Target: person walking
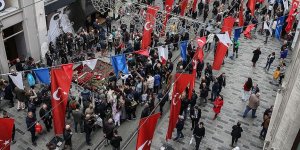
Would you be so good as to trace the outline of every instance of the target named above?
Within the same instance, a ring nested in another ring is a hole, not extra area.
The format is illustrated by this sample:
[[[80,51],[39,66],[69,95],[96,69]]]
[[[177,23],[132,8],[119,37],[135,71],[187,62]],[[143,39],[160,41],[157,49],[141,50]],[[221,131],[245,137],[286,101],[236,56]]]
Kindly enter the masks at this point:
[[[236,143],[237,143],[238,140],[241,136],[241,132],[243,132],[243,129],[240,127],[241,125],[240,121],[239,123],[238,121],[237,125],[232,126],[232,133],[231,131],[232,141],[231,145],[233,148],[233,144]]]
[[[225,89],[226,83],[226,78],[225,73],[223,73],[218,77],[217,76],[217,80],[219,85],[219,87],[218,93],[219,95],[222,89],[223,86]]]
[[[11,85],[8,81],[4,81],[3,83],[5,87],[4,90],[4,98],[5,100],[9,100],[9,108],[15,107],[14,106],[14,102],[13,98],[14,98],[13,92],[13,88],[12,83]]]
[[[113,136],[113,132],[115,127],[113,121],[112,117],[111,119],[110,117],[105,123],[104,121],[103,131],[105,139],[106,143],[105,141],[105,146],[108,146],[109,145],[109,141],[111,140]]]
[[[260,92],[260,90],[257,83],[254,83],[252,88],[251,89],[251,94],[255,94],[259,92]]]
[[[243,87],[243,91],[242,98],[243,101],[247,101],[248,100],[250,95],[250,91],[253,86],[252,78],[248,78]]]
[[[70,125],[67,124],[65,127],[64,134],[63,132],[63,137],[65,142],[64,149],[72,149],[72,136],[73,134],[71,130]]]
[[[258,138],[263,139],[265,139],[267,132],[271,117],[267,114],[265,115],[264,116],[264,120],[262,124],[261,123],[262,129],[260,133],[260,137]]]
[[[144,108],[141,113],[141,118],[148,117],[150,114],[150,110],[149,105],[147,102],[144,106]]]
[[[286,68],[286,64],[284,63],[283,62],[281,66],[280,65],[280,70],[279,83],[281,86],[282,82],[282,81],[285,76]]]
[[[93,126],[95,121],[91,118],[93,117],[89,115],[91,114],[87,114],[85,117],[84,124],[84,130],[86,134],[86,144],[90,146],[92,145],[91,142],[91,138],[90,138]]]
[[[265,67],[263,68],[266,69],[266,71],[269,71],[269,69],[271,65],[275,59],[275,52],[272,52],[272,54],[269,54],[267,58],[267,62]]]
[[[251,109],[252,111],[252,118],[256,118],[258,116],[254,115],[256,114],[256,111],[259,105],[260,105],[260,101],[259,96],[260,98],[260,93],[255,93],[257,94],[251,94],[251,95],[249,99],[248,105],[247,105],[243,115],[243,118],[245,118],[247,114]]]
[[[219,89],[219,85],[220,86],[218,82],[216,81],[218,80],[215,80],[212,86],[211,96],[210,100],[213,101],[215,100],[218,95],[220,87]]]
[[[43,121],[47,130],[47,132],[50,132],[50,129],[52,129],[52,118],[51,111],[49,110],[47,105],[45,104],[43,104],[42,107],[39,112],[40,117]]]
[[[273,74],[273,80],[269,83],[276,85],[278,85],[278,79],[280,75],[280,67],[277,67]]]
[[[223,97],[224,96],[220,95],[215,99],[214,104],[213,110],[215,113],[213,120],[214,120],[218,117],[217,116],[220,112],[224,102],[223,99]]]
[[[110,142],[112,146],[112,150],[120,150],[120,144],[122,140],[122,137],[118,135],[118,131],[116,130],[113,131],[113,136]]]
[[[256,67],[256,62],[258,61],[260,54],[261,56],[261,51],[259,46],[257,49],[253,51],[253,58],[252,56],[253,67]]]
[[[193,136],[195,139],[196,143],[195,150],[198,150],[200,145],[200,143],[202,139],[205,135],[205,128],[203,122],[200,122],[199,124],[195,126],[195,128],[193,132]]]
[[[195,106],[191,108],[190,113],[190,117],[192,122],[192,126],[191,130],[193,130],[195,126],[197,126],[198,123],[201,117],[201,109],[197,106]]]
[[[206,83],[203,82],[202,85],[200,93],[200,103],[205,102],[203,103],[207,103],[207,98],[209,90],[207,86],[206,87]]]
[[[32,112],[28,112],[28,114],[26,118],[26,120],[27,130],[30,131],[31,135],[31,137],[32,145],[37,146],[36,139],[35,131],[36,119],[33,114]]]
[[[176,125],[177,133],[177,135],[175,139],[174,137],[174,141],[176,141],[180,138],[184,138],[184,136],[182,132],[182,131],[184,127],[184,117],[180,115],[179,118],[179,119]]]

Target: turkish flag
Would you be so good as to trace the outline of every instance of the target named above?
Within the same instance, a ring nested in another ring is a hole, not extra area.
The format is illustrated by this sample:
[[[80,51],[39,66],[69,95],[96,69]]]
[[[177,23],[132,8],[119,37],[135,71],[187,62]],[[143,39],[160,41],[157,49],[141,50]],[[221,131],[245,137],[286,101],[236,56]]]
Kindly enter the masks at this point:
[[[137,139],[136,150],[150,150],[151,144],[153,137],[155,129],[157,122],[161,115],[160,113],[157,113],[150,116],[143,118],[140,119],[139,126],[138,134]]]
[[[197,0],[194,0],[193,3],[192,11],[195,12],[197,4]]]
[[[52,68],[51,71],[51,102],[53,110],[52,111],[53,115],[54,129],[56,135],[63,134],[64,129],[65,125],[65,118],[68,96],[72,79],[73,69],[72,71],[73,64],[66,64],[68,65],[64,65],[60,68]]]
[[[170,111],[170,115],[168,129],[166,137],[166,140],[171,139],[173,130],[176,126],[176,124],[178,120],[179,115],[181,106],[181,101],[179,97],[181,95],[188,85],[189,83],[190,85],[189,87],[193,86],[191,84],[191,83],[193,79],[193,75],[191,74],[181,74],[177,73],[175,76],[175,82],[173,88],[171,106]],[[192,90],[191,88],[189,89]]]
[[[155,24],[155,22],[156,14],[159,9],[159,7],[155,7],[148,5],[147,10],[146,19],[144,27],[142,42],[141,49],[147,49],[147,48],[151,43],[151,34],[153,30],[153,28]]]
[[[250,9],[252,17],[253,16],[254,16],[255,7],[256,1],[257,0],[248,0],[248,8]]]
[[[142,55],[149,57],[149,51],[146,49],[142,50],[139,50],[134,52],[134,53]]]
[[[232,30],[235,20],[236,19],[230,16],[229,16],[225,18],[223,22],[223,26],[222,27],[221,32],[228,32],[230,37],[231,35]]]
[[[244,25],[244,16],[243,12],[244,10],[243,5],[243,1],[241,1],[239,13],[239,27],[245,26]]]
[[[228,48],[227,46],[220,42],[218,42],[216,52],[214,59],[213,66],[212,68],[215,70],[220,70],[225,56]]]
[[[174,0],[166,0],[165,5],[166,14],[163,24],[164,24],[163,28],[161,32],[161,34],[163,34],[166,26],[167,24],[168,19],[171,11],[172,11],[172,6],[174,2]]]
[[[250,34],[251,30],[255,27],[255,24],[251,24],[247,26],[247,27],[243,33],[246,38],[251,38],[251,32]]]
[[[180,16],[184,16],[185,14],[185,10],[188,4],[188,0],[182,0],[181,3],[181,9]]]
[[[296,9],[297,9],[299,4],[299,0],[293,0],[292,5],[292,6],[288,15],[288,17],[286,21],[288,23],[285,29],[287,33],[288,32],[292,29],[292,27],[293,23],[295,19],[294,12],[295,14]]]
[[[198,47],[203,48],[203,47],[206,43],[206,37],[200,37],[202,38],[198,37],[196,38],[197,44]]]
[[[1,132],[0,137],[0,150],[10,150],[10,146],[12,138],[12,135],[14,123],[14,119],[10,118],[0,118],[0,134]]]

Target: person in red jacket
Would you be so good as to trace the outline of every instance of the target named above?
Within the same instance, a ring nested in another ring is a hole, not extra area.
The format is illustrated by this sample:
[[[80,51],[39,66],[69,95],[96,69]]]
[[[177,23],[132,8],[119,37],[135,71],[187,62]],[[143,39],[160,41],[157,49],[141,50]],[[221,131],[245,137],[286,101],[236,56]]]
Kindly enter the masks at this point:
[[[215,112],[215,116],[214,116],[213,120],[215,120],[217,116],[220,112],[223,105],[223,97],[224,96],[220,95],[215,99],[214,104],[213,111]]]

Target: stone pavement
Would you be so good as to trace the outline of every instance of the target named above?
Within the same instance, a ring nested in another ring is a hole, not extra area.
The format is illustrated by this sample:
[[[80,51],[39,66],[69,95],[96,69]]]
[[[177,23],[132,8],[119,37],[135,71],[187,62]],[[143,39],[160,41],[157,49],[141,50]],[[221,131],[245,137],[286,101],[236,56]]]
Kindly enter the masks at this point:
[[[224,105],[221,112],[216,120],[212,120],[214,113],[212,109],[213,104],[209,102],[204,106],[201,106],[202,112],[202,118],[199,120],[203,122],[206,129],[206,134],[200,145],[200,149],[224,150],[228,150],[232,149],[231,145],[231,134],[232,126],[236,124],[239,120],[243,129],[242,135],[237,144],[242,149],[259,150],[263,148],[263,141],[258,138],[261,130],[261,125],[263,118],[263,112],[273,104],[276,97],[276,92],[279,87],[272,85],[268,82],[272,80],[272,75],[273,71],[278,64],[278,60],[281,43],[276,39],[271,39],[267,45],[263,45],[264,37],[257,34],[257,39],[248,40],[243,38],[243,36],[240,38],[241,42],[238,58],[234,60],[227,58],[225,60],[225,65],[223,65],[221,70],[217,72],[214,71],[214,75],[217,76],[223,72],[226,72],[226,87],[222,89],[221,95],[224,95]],[[169,145],[176,150],[187,150],[194,149],[195,145],[194,141],[190,146],[189,142],[192,134],[191,127],[191,120],[187,119],[183,133],[185,137],[177,142],[170,140],[166,143],[165,138],[168,126],[169,115],[165,115],[159,123],[156,129],[151,149],[156,150],[163,146],[165,144]],[[243,85],[249,76],[252,78],[254,83],[258,83],[261,93],[261,103],[257,110],[257,118],[253,119],[250,117],[251,113],[250,111],[248,115],[245,119],[241,118],[247,104],[241,100],[242,90]],[[272,51],[276,52],[276,59],[272,65],[269,72],[264,71],[264,67],[268,56]],[[257,63],[257,67],[253,69],[251,60],[253,55],[251,52],[260,46],[262,53]],[[213,62],[213,55],[212,52],[204,62]],[[195,88],[199,95],[199,87],[200,81],[198,80]],[[173,133],[173,139],[176,135],[176,128]],[[289,61],[291,55],[290,53],[287,60]],[[232,51],[232,47],[230,47],[230,51]]]

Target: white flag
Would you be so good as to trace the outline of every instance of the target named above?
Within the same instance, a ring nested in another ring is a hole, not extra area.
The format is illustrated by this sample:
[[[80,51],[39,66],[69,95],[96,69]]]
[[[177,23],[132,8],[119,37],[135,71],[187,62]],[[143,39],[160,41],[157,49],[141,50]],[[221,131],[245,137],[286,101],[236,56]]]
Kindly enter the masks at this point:
[[[168,59],[168,47],[167,46],[163,47],[164,46],[159,46],[158,49],[158,53],[160,62],[165,63]]]
[[[23,80],[22,77],[22,73],[18,72],[16,72],[16,76],[14,75],[9,75],[9,76],[12,80],[15,85],[20,89],[24,90]]]
[[[228,43],[229,44],[233,44],[229,36],[228,32],[224,33],[226,34],[216,34],[219,39],[219,42],[223,43],[225,46],[229,47]]]
[[[93,60],[89,60],[83,61],[83,66],[86,65],[92,70],[94,70],[95,66],[96,66],[97,62],[98,59],[91,59]]]
[[[283,0],[283,3],[285,12],[289,11],[288,10],[288,0]]]

